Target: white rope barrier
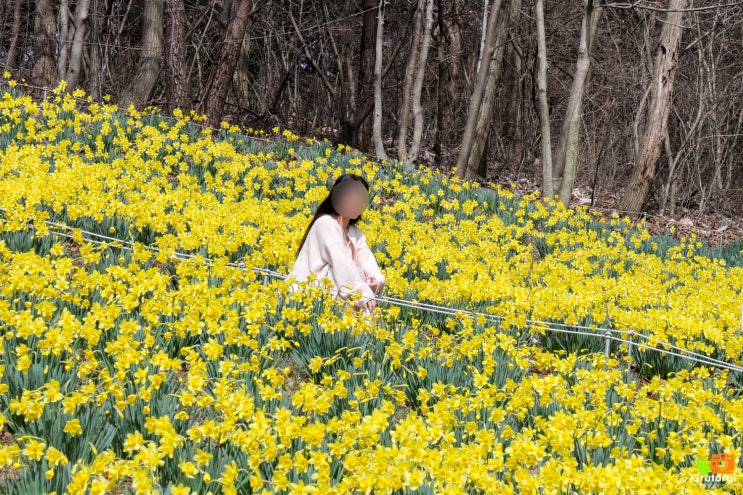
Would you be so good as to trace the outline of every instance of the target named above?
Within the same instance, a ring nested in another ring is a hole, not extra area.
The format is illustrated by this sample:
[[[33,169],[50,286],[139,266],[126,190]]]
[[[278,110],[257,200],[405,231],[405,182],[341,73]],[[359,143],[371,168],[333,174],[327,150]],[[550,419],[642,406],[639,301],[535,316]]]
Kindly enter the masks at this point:
[[[611,341],[628,344],[627,355],[631,356],[633,347],[655,351],[713,367],[739,372],[743,372],[743,367],[735,364],[713,358],[651,337],[631,329],[615,329],[603,327],[593,327],[530,319],[524,321],[538,331],[578,335],[594,338],[602,338],[606,340],[605,353],[609,354]],[[484,318],[491,323],[501,323],[507,319],[503,316],[463,309],[387,296],[379,295],[376,299],[394,306],[457,317],[464,314]],[[76,236],[71,233],[78,231],[85,241],[97,245],[104,245],[134,252],[136,247],[132,242],[70,226],[65,224],[45,220],[43,223],[65,231],[49,230],[50,234],[75,240]],[[288,276],[277,271],[261,267],[247,267],[243,262],[235,263],[225,263],[226,266],[244,271],[249,270],[263,275],[263,283],[268,284],[269,277],[287,280]],[[169,254],[169,258],[184,261],[200,260],[204,263],[213,263],[214,259],[186,253],[174,252]],[[160,252],[161,248],[142,244],[145,248],[153,252]],[[338,292],[350,296],[351,291],[341,288]],[[644,339],[649,343],[633,341],[634,336]],[[0,211],[8,212],[6,208],[0,207]],[[649,345],[651,341],[660,347]],[[0,219],[3,223],[10,221],[5,219]],[[614,334],[627,337],[619,337]]]

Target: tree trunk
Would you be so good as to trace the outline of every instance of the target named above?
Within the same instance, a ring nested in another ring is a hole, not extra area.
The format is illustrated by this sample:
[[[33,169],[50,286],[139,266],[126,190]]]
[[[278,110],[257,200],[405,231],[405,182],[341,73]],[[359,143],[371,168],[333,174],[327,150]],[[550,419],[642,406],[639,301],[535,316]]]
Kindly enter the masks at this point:
[[[442,0],[437,0],[437,25],[439,34],[436,39],[437,59],[436,101],[435,126],[433,136],[435,161],[440,164],[443,163],[442,152],[443,118],[445,108],[445,83],[447,75],[446,66],[447,51],[445,47],[445,26],[443,20],[445,14],[445,10],[442,5]]]
[[[481,55],[480,59],[476,85],[470,100],[467,119],[463,137],[463,141],[457,163],[457,177],[466,180],[473,180],[477,174],[488,137],[489,133],[496,90],[501,72],[510,8],[510,0],[493,0],[489,14],[485,43],[485,49]]]
[[[357,73],[354,69],[353,56],[347,54],[350,43],[349,37],[345,36],[338,43],[332,29],[328,29],[328,35],[337,66],[337,83],[332,82],[327,76],[325,70],[314,56],[310,46],[305,39],[303,32],[290,10],[289,19],[300,42],[304,54],[309,65],[313,69],[328,93],[330,102],[334,107],[340,127],[338,143],[347,144],[357,144],[357,131],[374,111],[375,103],[372,93],[365,95],[358,94]],[[382,80],[389,71],[403,43],[399,42],[392,52],[389,63],[380,71]],[[323,3],[324,25],[330,26],[335,24],[330,18],[327,8],[327,3]],[[341,28],[344,33],[354,32],[351,28]],[[407,23],[402,24],[407,27]]]
[[[232,0],[231,5],[230,18],[225,28],[224,36],[217,56],[210,72],[199,107],[199,112],[206,115],[208,124],[212,126],[218,126],[223,116],[223,108],[237,63],[239,52],[236,48],[244,39],[248,24],[248,19],[252,9],[252,0]]]
[[[186,31],[186,20],[184,0],[166,0],[167,20],[166,88],[167,102],[169,113],[178,108],[187,112],[191,109],[191,100],[186,68],[185,53]]]
[[[524,99],[523,94],[523,83],[524,79],[523,68],[523,50],[517,36],[507,42],[507,50],[504,56],[503,73],[504,84],[501,90],[508,95],[508,100],[504,107],[501,123],[502,127],[501,134],[509,142],[513,145],[513,157],[517,160],[521,161],[523,154],[523,144],[524,140],[522,111]],[[511,22],[518,24],[518,16],[521,12],[512,10]]]
[[[537,0],[536,5],[536,14],[538,49],[538,61],[537,86],[541,140],[543,179],[542,197],[554,197],[552,170],[551,127],[547,97],[547,62],[546,43],[544,19],[544,0]]]
[[[131,104],[138,108],[145,106],[158,77],[163,49],[163,20],[164,0],[146,0],[143,18],[142,48],[139,67],[121,100],[122,106],[126,107]]]
[[[35,60],[32,72],[33,81],[37,85],[45,88],[44,94],[40,94],[41,97],[45,96],[47,92],[55,87],[57,83],[57,72],[55,62],[55,44],[56,20],[52,0],[38,0],[35,2],[34,25],[34,32],[33,53]]]
[[[483,55],[486,51],[487,47],[487,39],[489,20],[493,17],[488,15],[490,11],[488,10],[489,0],[483,0],[483,11],[480,43],[478,52],[479,54],[477,62],[476,72],[479,72],[481,67],[481,63],[483,59]]]
[[[350,41],[348,34],[349,30],[347,22],[341,23],[339,29],[343,34],[339,44],[334,34],[334,28],[330,27],[332,22],[326,3],[323,3],[324,22],[329,26],[328,34],[335,57],[338,77],[337,96],[334,102],[338,120],[340,125],[339,143],[349,145],[355,145],[356,132],[359,126],[354,118],[356,101],[356,91],[355,74],[352,68],[352,55],[347,54]],[[351,3],[346,3],[346,12],[348,12],[348,7]],[[294,26],[298,30],[298,26]]]
[[[477,65],[477,78],[473,92],[470,98],[465,128],[463,132],[462,143],[456,167],[456,173],[459,178],[464,178],[467,172],[467,165],[478,121],[480,108],[487,84],[491,57],[495,51],[496,29],[495,25],[498,14],[501,8],[502,0],[492,0],[490,10],[485,10],[482,16],[489,16],[484,33],[482,46]]]
[[[106,24],[100,21],[105,16],[106,0],[92,0],[92,9],[90,39],[90,66],[87,80],[88,86],[88,92],[96,102],[102,98],[102,81],[103,83],[102,64],[101,37],[102,31],[101,27]]]
[[[439,24],[439,34],[437,39],[439,54],[439,74],[437,104],[437,129],[435,142],[437,162],[443,163],[444,157],[444,150],[451,147],[451,134],[457,135],[457,121],[458,109],[462,95],[461,66],[463,58],[462,47],[462,30],[460,22],[461,12],[461,0],[452,0],[450,9],[445,11],[445,1],[439,0],[438,8]]]
[[[404,83],[400,106],[400,119],[398,133],[398,158],[407,163],[407,138],[411,107],[411,95],[415,78],[420,49],[420,42],[422,35],[425,10],[426,0],[418,0],[415,17],[415,23],[408,62],[406,67]]]
[[[13,21],[11,37],[11,42],[7,54],[5,68],[5,72],[12,72],[15,68],[16,49],[20,30],[20,15],[22,0],[16,0],[14,6]]]
[[[249,56],[251,44],[252,18],[249,17],[244,37],[241,44],[240,51],[236,68],[233,78],[236,99],[238,104],[242,110],[246,110],[250,107],[249,98]],[[283,83],[284,85],[288,79],[289,72],[288,71]]]
[[[378,16],[376,29],[375,52],[374,77],[374,107],[373,130],[373,137],[376,157],[381,160],[388,158],[385,150],[382,135],[382,69],[384,22],[384,10],[385,0],[380,0],[378,10]]]
[[[79,80],[85,43],[85,22],[88,16],[89,4],[90,0],[78,0],[75,11],[75,29],[70,51],[69,63],[66,72],[65,80],[67,81],[67,87],[69,91],[76,88]]]
[[[476,175],[482,177],[486,177],[488,169],[488,162],[487,157],[490,143],[491,139],[491,133],[487,132],[485,135],[485,140],[479,163],[478,163]]]
[[[69,57],[71,33],[69,16],[70,16],[69,4],[68,0],[60,0],[59,11],[59,36],[57,64],[58,79],[62,80],[66,78],[67,60]]]
[[[559,191],[559,199],[565,206],[569,205],[576,176],[580,136],[580,127],[582,115],[582,105],[591,65],[591,51],[595,34],[603,9],[594,7],[594,0],[585,0],[585,10],[581,30],[581,35],[576,70],[571,89],[566,112],[555,157],[553,172],[554,189]]]
[[[507,43],[509,16],[520,9],[521,0],[514,0],[513,4],[510,0],[503,0],[500,10],[497,15],[495,48],[489,67],[488,80],[479,111],[478,124],[475,129],[474,137],[466,166],[464,180],[474,180],[477,175],[485,178],[487,170],[487,152],[490,136],[492,117],[501,75],[503,70],[503,62],[505,50]]]
[[[427,0],[425,16],[425,22],[416,76],[413,88],[412,100],[413,119],[414,123],[413,132],[413,137],[409,151],[406,153],[408,162],[411,164],[417,159],[420,148],[423,130],[423,110],[421,104],[421,98],[426,66],[431,39],[431,33],[433,21],[433,8],[434,0]]]
[[[669,0],[666,21],[663,26],[654,66],[652,87],[642,148],[639,160],[634,169],[627,188],[620,204],[622,211],[639,212],[644,206],[655,172],[656,165],[659,158],[672,104],[673,85],[678,61],[678,50],[683,32],[683,11],[687,6],[687,0]]]
[[[375,93],[375,60],[376,44],[378,36],[378,11],[383,0],[363,0],[362,7],[364,13],[361,37],[359,71],[358,82],[359,102],[369,101]],[[371,150],[373,124],[372,120],[366,119],[360,126],[356,135],[356,145],[363,150]],[[358,107],[364,107],[362,102]],[[357,108],[357,119],[359,117]]]

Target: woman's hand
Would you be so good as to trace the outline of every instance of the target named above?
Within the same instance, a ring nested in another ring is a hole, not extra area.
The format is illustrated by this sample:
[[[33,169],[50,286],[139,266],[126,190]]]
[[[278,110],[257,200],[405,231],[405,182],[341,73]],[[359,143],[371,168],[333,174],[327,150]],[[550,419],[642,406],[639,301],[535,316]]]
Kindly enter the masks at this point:
[[[362,307],[362,309],[366,310],[371,314],[376,307],[378,306],[377,303],[376,299],[369,299]]]
[[[376,293],[377,290],[379,285],[378,281],[373,277],[367,277],[366,282],[375,293]]]

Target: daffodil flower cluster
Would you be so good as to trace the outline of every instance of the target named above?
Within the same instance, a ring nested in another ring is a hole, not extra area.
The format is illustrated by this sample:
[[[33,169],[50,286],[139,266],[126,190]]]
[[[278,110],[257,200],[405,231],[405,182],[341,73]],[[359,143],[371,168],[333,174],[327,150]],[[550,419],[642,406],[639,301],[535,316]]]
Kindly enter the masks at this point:
[[[647,337],[648,345],[664,342],[740,365],[743,337],[739,329],[743,270],[704,255],[694,235],[670,247],[638,226],[497,187],[486,189],[423,169],[412,173],[394,163],[373,163],[347,148],[316,140],[302,141],[288,130],[244,131],[231,125],[204,130],[200,116],[120,109],[59,88],[47,101],[35,102],[16,88],[6,90],[0,102],[0,422],[0,486],[3,493],[169,493],[173,495],[259,493],[443,493],[608,493],[742,493],[743,380],[740,373],[708,367],[655,350],[615,342],[605,356],[603,339],[550,332],[550,323],[632,330]],[[388,280],[388,295],[445,305],[458,311],[444,316],[412,305],[382,304],[369,320],[313,283],[290,293],[286,279],[265,279],[249,267],[266,267],[287,274],[302,232],[335,177],[346,170],[364,175],[372,185],[371,205],[360,223]],[[737,465],[732,476],[718,480],[700,478],[697,462],[718,453],[732,454]]]

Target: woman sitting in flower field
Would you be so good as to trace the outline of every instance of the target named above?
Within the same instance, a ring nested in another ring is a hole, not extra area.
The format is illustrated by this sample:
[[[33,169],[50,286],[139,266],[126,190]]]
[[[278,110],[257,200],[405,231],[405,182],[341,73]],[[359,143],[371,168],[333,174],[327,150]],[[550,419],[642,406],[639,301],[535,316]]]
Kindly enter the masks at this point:
[[[366,242],[366,237],[356,225],[369,202],[369,185],[363,177],[350,173],[339,176],[327,197],[321,202],[300,243],[292,270],[288,273],[298,282],[306,281],[311,274],[316,274],[316,281],[320,281],[325,277],[331,280],[336,288],[332,290],[334,295],[345,299],[352,293],[361,293],[361,298],[354,305],[355,310],[363,309],[371,313],[377,305],[375,296],[381,292],[386,280]],[[294,283],[291,290],[296,290],[298,286]]]

